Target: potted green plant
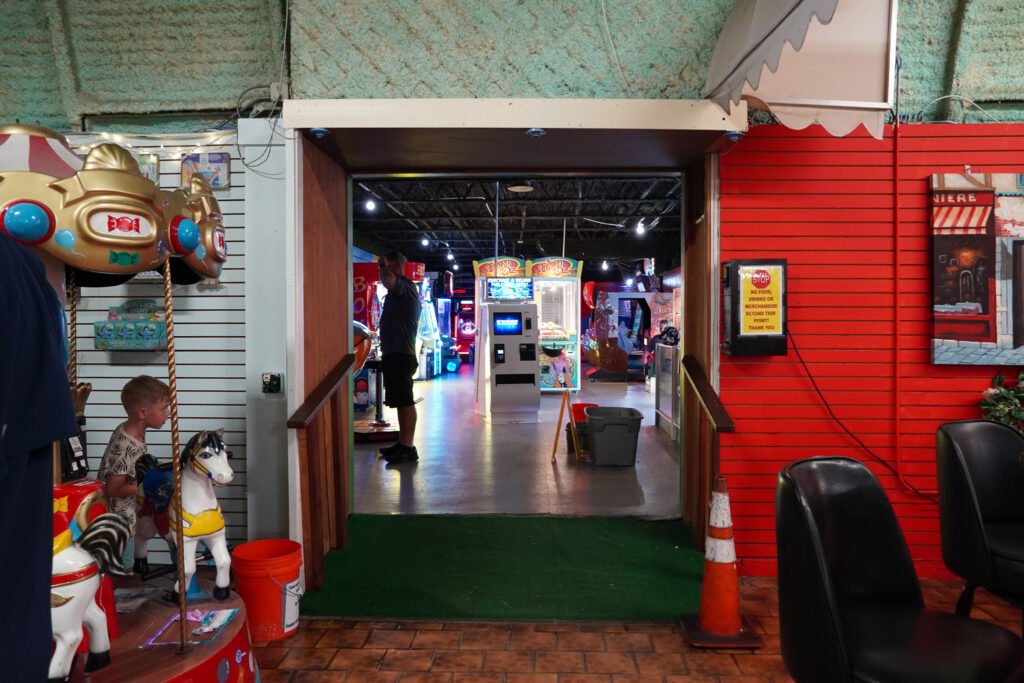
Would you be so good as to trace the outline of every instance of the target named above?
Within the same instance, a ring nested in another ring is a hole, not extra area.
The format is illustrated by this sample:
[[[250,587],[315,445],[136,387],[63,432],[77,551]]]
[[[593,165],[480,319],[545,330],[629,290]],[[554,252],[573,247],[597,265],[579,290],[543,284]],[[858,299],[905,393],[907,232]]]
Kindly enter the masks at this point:
[[[985,418],[990,420],[997,421],[1024,432],[1024,386],[1024,369],[1019,374],[1014,387],[1007,386],[1004,375],[1000,372],[993,378],[992,386],[982,391],[982,399],[978,404]]]

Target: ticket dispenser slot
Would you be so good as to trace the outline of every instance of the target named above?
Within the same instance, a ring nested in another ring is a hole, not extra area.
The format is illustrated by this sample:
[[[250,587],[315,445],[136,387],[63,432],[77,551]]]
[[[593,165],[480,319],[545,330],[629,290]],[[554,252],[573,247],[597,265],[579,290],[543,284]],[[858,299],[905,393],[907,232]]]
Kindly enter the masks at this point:
[[[494,362],[497,364],[505,364],[505,344],[494,344]]]
[[[519,345],[519,361],[537,361],[536,352],[536,345],[534,344],[524,343]]]

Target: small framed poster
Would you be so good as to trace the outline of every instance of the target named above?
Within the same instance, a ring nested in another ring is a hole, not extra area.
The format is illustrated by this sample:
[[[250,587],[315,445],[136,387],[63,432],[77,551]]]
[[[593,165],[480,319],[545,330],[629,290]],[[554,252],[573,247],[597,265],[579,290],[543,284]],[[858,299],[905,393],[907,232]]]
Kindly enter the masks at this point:
[[[153,182],[158,184],[159,180],[159,156],[156,154],[141,154],[136,157],[140,172],[144,177]]]
[[[183,157],[181,167],[181,186],[187,186],[191,177],[195,173],[201,173],[209,182],[211,189],[217,190],[230,187],[230,155],[224,151],[214,153],[207,153],[191,154]]]

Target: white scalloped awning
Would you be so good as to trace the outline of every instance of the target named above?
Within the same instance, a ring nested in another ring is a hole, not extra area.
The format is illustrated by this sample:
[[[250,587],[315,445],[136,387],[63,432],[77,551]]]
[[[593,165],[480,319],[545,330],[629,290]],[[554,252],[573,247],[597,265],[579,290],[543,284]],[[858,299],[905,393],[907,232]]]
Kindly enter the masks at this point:
[[[738,0],[718,39],[708,72],[704,95],[729,110],[743,98],[753,107],[769,110],[785,125],[799,130],[817,122],[835,136],[845,135],[862,123],[875,138],[882,138],[885,114],[892,106],[895,57],[897,0]]]

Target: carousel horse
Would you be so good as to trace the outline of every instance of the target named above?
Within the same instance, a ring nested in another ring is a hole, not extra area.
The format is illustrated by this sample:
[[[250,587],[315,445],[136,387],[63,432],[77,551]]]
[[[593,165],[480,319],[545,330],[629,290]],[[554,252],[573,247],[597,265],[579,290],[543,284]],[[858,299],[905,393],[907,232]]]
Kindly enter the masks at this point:
[[[51,589],[51,617],[55,647],[50,662],[48,676],[50,680],[65,680],[71,669],[75,653],[83,637],[82,632],[83,624],[89,635],[89,652],[86,668],[87,672],[99,669],[110,663],[110,644],[106,616],[94,599],[100,584],[100,572],[123,576],[129,572],[120,564],[129,533],[128,523],[116,513],[105,513],[88,522],[81,520],[85,526],[77,540],[72,541],[72,530],[68,529],[54,538]]]
[[[218,601],[229,598],[230,556],[226,543],[224,518],[213,488],[228,485],[233,480],[233,471],[228,462],[230,452],[223,440],[221,431],[203,431],[193,436],[183,449],[181,455],[184,556],[186,591],[196,570],[196,552],[200,541],[211,551],[217,569],[214,596]],[[135,539],[135,573],[148,573],[147,540],[158,536],[164,538],[174,553],[178,515],[171,502],[173,494],[173,479],[170,463],[157,464],[155,459],[147,454],[137,462],[136,473],[144,499],[139,508]],[[174,591],[182,590],[176,580]]]

